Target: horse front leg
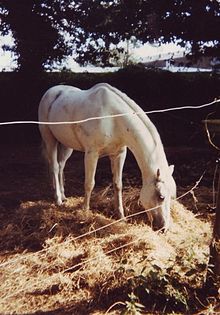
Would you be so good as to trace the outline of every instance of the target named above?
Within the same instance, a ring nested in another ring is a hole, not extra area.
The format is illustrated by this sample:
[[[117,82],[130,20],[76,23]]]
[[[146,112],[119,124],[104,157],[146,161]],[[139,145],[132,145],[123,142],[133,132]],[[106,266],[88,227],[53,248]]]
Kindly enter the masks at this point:
[[[122,199],[122,173],[125,160],[127,151],[127,147],[124,147],[115,155],[110,156],[112,173],[113,175],[113,180],[114,198],[115,210],[116,210],[119,216],[119,218],[124,218],[124,211]]]
[[[90,202],[91,194],[95,184],[95,175],[98,159],[99,157],[97,152],[95,151],[87,151],[86,150],[84,159],[85,169],[85,180],[84,187],[85,191],[84,204],[84,208],[85,210],[89,210],[90,206]]]

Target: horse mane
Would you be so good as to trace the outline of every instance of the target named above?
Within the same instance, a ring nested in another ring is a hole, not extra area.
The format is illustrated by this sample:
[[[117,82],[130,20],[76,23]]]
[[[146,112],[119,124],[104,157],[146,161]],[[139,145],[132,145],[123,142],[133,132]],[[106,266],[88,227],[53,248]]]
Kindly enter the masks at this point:
[[[128,104],[131,109],[139,116],[141,120],[149,131],[150,131],[151,135],[154,140],[158,140],[161,145],[162,145],[162,142],[159,134],[156,128],[152,122],[139,105],[128,96],[127,95],[116,88],[107,83],[101,83],[96,85],[97,86],[102,86],[106,87],[119,97],[127,104]]]

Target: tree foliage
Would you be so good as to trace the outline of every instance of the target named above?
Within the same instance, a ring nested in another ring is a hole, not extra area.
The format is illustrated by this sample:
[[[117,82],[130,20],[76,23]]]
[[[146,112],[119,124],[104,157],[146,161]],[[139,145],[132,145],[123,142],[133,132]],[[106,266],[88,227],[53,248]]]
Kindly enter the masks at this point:
[[[183,46],[188,41],[192,46],[192,53],[197,54],[205,54],[220,55],[220,0],[201,0],[197,1],[189,0],[167,0],[165,1],[160,1],[160,6],[159,4],[157,13],[160,18],[160,26],[162,38],[165,41],[169,41],[175,38],[179,39]]]
[[[18,61],[21,71],[42,69],[46,64],[50,64],[54,61],[61,60],[64,56],[74,52],[76,60],[82,64],[89,63],[105,65],[111,64],[112,58],[117,58],[119,52],[124,49],[119,45],[123,41],[128,41],[133,38],[142,43],[149,42],[169,42],[177,39],[182,46],[190,42],[193,55],[207,54],[220,55],[220,0],[214,0],[124,0],[75,0],[0,0],[0,17],[1,21],[0,32],[5,35],[10,29],[15,40],[15,49],[18,56]]]
[[[15,50],[18,56],[18,61],[19,67],[22,72],[33,72],[42,70],[44,65],[53,61],[62,58],[64,54],[68,53],[67,45],[66,47],[64,37],[58,28],[62,28],[62,17],[63,1],[54,0],[56,1],[47,0],[43,1],[33,0],[9,0],[0,0],[0,17],[2,22],[0,26],[0,32],[4,35],[11,31],[15,41]]]
[[[87,46],[87,56],[93,52],[95,45],[102,57],[105,63],[110,50],[111,44],[117,44],[121,41],[135,37],[143,43],[148,42],[153,42],[166,43],[172,41],[178,41],[183,47],[187,43],[191,44],[193,55],[198,56],[202,54],[216,55],[220,55],[220,0],[139,0],[132,1],[126,0],[116,1],[105,1],[99,0],[97,1],[83,0],[79,6],[79,10],[83,12],[82,26],[84,31],[84,44],[89,37],[91,42],[96,43],[91,47]],[[102,38],[102,46],[98,44]],[[81,60],[85,56],[80,56]]]

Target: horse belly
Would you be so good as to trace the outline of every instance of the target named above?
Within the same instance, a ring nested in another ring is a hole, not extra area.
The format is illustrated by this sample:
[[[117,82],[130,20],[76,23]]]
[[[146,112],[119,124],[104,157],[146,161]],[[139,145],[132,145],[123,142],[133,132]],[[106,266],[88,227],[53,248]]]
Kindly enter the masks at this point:
[[[82,143],[81,142],[80,138],[75,130],[76,128],[75,129],[73,125],[54,125],[56,126],[51,126],[50,129],[53,135],[57,140],[58,141],[67,147],[71,148],[78,151],[84,151],[84,147]]]
[[[96,121],[91,121],[80,124],[82,123],[62,126],[52,126],[52,130],[53,134],[57,140],[66,146],[76,150],[85,152],[87,150],[96,150],[99,154],[101,156],[112,154],[118,151],[124,144],[119,135],[115,135],[116,128],[110,124],[106,122]]]

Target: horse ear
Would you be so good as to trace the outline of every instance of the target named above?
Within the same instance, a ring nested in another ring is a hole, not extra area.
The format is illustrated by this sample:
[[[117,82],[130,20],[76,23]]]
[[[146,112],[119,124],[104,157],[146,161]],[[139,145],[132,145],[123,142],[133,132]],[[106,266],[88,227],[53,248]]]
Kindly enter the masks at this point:
[[[160,178],[160,169],[158,167],[157,172],[157,174],[156,175],[158,181]]]
[[[170,165],[169,168],[171,176],[172,175],[174,171],[174,165]]]

